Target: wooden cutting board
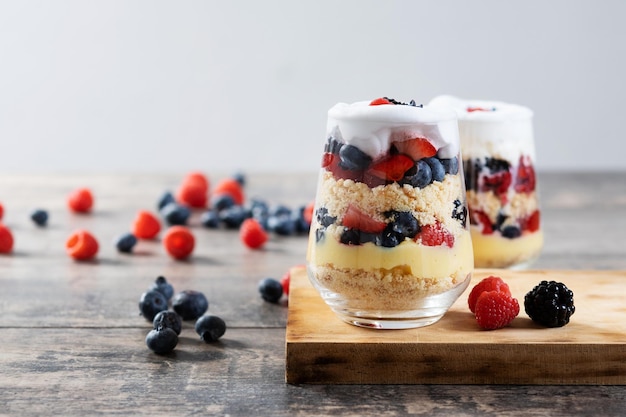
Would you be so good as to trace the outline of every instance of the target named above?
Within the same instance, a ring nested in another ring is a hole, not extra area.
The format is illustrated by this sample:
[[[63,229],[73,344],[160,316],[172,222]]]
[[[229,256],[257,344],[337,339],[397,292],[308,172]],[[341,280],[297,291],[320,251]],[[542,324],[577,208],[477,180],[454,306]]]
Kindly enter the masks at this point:
[[[339,384],[590,384],[595,385],[626,384],[626,271],[570,271],[556,270],[534,271],[476,270],[469,288],[481,279],[492,274],[502,276],[521,305],[520,315],[507,328],[491,331],[480,330],[467,306],[468,289],[439,322],[427,327],[405,330],[381,330],[361,328],[343,322],[329,309],[309,282],[304,268],[295,268],[291,275],[288,322],[286,332],[286,383]],[[562,281],[573,291],[576,310],[568,325],[560,328],[543,328],[533,323],[524,312],[523,296],[542,280]]]

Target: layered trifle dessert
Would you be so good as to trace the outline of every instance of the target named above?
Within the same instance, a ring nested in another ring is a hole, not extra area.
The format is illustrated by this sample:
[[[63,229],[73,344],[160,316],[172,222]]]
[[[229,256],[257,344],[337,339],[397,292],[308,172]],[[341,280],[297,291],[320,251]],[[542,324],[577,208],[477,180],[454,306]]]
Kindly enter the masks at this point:
[[[370,101],[336,105],[328,111],[327,139],[323,154],[314,216],[311,228],[307,258],[310,279],[330,307],[345,321],[362,326],[389,328],[415,327],[432,323],[439,319],[467,286],[473,267],[472,245],[468,227],[466,196],[460,160],[458,130],[455,112],[448,110],[431,109],[413,102],[404,103],[388,98],[380,98]]]
[[[543,235],[540,225],[540,211],[535,170],[535,150],[531,110],[523,106],[495,101],[465,100],[450,96],[439,96],[428,104],[433,107],[454,109],[458,116],[470,221],[476,267],[523,268],[539,255],[543,245]]]

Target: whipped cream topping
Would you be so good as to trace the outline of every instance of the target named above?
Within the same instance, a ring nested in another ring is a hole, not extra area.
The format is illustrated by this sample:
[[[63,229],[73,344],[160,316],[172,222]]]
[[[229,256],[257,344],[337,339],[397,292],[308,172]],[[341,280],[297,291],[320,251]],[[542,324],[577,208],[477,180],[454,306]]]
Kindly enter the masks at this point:
[[[436,97],[430,101],[429,106],[435,108],[452,110],[457,113],[462,152],[464,158],[477,158],[492,157],[507,160],[513,165],[517,165],[522,155],[535,159],[535,151],[532,119],[534,114],[529,108],[515,104],[506,103],[499,101],[475,100],[467,100],[447,95]]]
[[[350,104],[344,103],[338,103],[328,111],[327,135],[331,135],[338,141],[355,146],[370,156],[374,159],[387,153],[392,143],[420,137],[428,139],[438,151],[438,157],[443,158],[451,158],[458,155],[460,146],[456,113],[450,109],[389,104],[370,106],[370,101],[363,101]]]

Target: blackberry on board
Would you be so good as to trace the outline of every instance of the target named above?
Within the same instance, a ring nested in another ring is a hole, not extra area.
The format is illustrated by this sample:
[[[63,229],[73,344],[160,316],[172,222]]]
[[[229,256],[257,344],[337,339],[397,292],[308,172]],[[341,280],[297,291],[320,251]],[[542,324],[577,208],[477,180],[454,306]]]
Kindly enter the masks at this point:
[[[573,292],[564,284],[560,282],[543,280],[525,295],[524,302],[525,311],[534,322],[547,327],[561,327],[567,324],[575,311]]]

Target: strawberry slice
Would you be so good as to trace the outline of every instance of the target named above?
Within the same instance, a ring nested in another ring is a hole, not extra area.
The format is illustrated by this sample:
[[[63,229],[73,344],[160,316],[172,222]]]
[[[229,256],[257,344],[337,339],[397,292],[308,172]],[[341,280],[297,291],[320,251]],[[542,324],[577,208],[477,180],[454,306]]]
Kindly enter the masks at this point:
[[[445,244],[449,247],[453,247],[455,240],[454,236],[449,232],[443,228],[439,222],[436,223],[422,226],[419,233],[416,236],[416,240],[421,242],[421,244],[428,246],[440,246]]]
[[[384,105],[393,104],[387,98],[381,97],[383,98],[378,98],[371,101],[369,105],[372,106],[380,105]]]
[[[516,192],[521,193],[529,193],[535,190],[536,186],[536,177],[534,168],[532,164],[528,158],[521,156],[520,159],[514,186]]]
[[[483,192],[493,191],[498,196],[506,193],[512,181],[511,173],[508,171],[502,171],[489,175],[485,175],[483,178],[483,182],[480,189]]]
[[[540,227],[540,210],[535,210],[529,217],[520,222],[520,226],[523,231],[536,232]]]
[[[398,181],[402,179],[407,171],[414,165],[414,161],[406,155],[402,154],[393,155],[374,163],[368,171],[368,173],[385,180]]]
[[[420,137],[402,141],[392,143],[399,153],[408,155],[415,161],[425,158],[435,156],[438,150],[425,138],[418,138]]]
[[[385,228],[387,223],[376,220],[364,213],[357,207],[351,204],[350,203],[343,217],[342,222],[343,226],[353,229],[369,233],[381,233]]]
[[[471,223],[474,224],[483,226],[482,230],[482,234],[488,235],[493,233],[493,226],[489,217],[485,212],[478,210],[470,210],[471,216]]]

